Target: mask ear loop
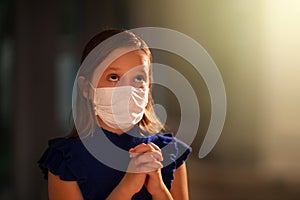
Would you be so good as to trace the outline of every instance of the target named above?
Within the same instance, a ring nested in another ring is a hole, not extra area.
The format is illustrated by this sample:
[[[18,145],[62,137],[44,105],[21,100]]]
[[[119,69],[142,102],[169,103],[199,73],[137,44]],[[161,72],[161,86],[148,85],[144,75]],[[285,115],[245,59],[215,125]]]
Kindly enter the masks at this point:
[[[94,91],[96,91],[96,89],[89,80],[88,82],[89,84]]]
[[[95,97],[96,89],[89,80],[88,82],[89,84],[93,90],[92,106],[94,111],[95,116],[97,116],[96,110]],[[97,117],[94,119],[97,120]]]

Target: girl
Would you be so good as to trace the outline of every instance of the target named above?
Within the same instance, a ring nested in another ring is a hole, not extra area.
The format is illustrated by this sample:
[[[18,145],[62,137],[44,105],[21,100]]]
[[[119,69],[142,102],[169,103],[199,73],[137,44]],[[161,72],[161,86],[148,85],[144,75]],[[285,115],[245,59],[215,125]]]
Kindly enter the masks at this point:
[[[152,88],[152,76],[151,53],[144,41],[130,31],[124,30],[107,30],[93,37],[86,46],[82,55],[81,66],[76,79],[73,100],[73,114],[75,125],[69,135],[63,138],[56,138],[48,141],[49,146],[38,162],[48,182],[48,191],[50,200],[70,199],[75,200],[87,199],[91,200],[110,199],[178,199],[183,200],[188,198],[187,178],[185,161],[192,149],[170,134],[163,134],[164,130],[163,126],[153,111]]]

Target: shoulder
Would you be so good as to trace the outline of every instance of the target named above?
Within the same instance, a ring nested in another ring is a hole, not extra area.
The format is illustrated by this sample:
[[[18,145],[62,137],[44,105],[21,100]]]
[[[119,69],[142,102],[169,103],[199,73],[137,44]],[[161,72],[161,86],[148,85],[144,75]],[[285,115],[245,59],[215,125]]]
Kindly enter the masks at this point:
[[[72,147],[72,146],[80,144],[81,142],[80,138],[76,137],[56,137],[58,138],[53,138],[49,140],[48,141],[48,146],[51,148],[68,147]]]
[[[81,156],[79,155],[83,153],[84,153],[84,149],[85,149],[81,142],[80,138],[74,137],[66,138],[61,137],[57,138],[51,139],[48,141],[48,147],[45,152],[43,156],[48,156],[48,157],[53,155],[53,156],[58,154],[64,158],[64,159],[68,159]]]
[[[38,161],[39,166],[43,173],[45,179],[48,179],[48,171],[55,175],[59,176],[62,180],[71,181],[77,180],[81,178],[82,174],[80,172],[83,170],[78,169],[78,165],[81,161],[81,156],[85,151],[81,142],[80,138],[64,138],[60,137],[58,138],[50,139],[48,142],[48,146]]]

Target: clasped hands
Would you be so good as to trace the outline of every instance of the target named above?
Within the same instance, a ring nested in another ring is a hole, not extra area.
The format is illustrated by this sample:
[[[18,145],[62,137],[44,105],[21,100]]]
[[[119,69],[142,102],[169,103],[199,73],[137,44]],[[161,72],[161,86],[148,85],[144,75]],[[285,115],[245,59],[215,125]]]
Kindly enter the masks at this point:
[[[130,187],[135,193],[139,191],[144,184],[150,194],[155,195],[159,194],[161,192],[166,189],[162,179],[161,172],[161,168],[164,166],[160,163],[164,160],[160,148],[156,145],[151,142],[147,144],[142,143],[133,148],[129,149],[129,155],[131,159],[128,168],[126,175],[128,179],[132,181],[133,184],[129,184],[133,187]]]
[[[146,173],[156,171],[163,167],[161,163],[162,160],[163,162],[163,159],[160,148],[156,145],[151,142],[147,144],[143,143],[142,143],[133,148],[132,147],[129,151],[129,155],[131,159],[131,163],[129,164],[128,171],[134,173]]]

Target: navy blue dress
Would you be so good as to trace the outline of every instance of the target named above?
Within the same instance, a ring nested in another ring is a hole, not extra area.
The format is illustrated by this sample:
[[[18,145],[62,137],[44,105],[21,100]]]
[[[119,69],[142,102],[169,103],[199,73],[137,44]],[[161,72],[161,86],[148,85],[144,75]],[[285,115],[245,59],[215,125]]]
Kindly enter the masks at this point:
[[[124,170],[112,168],[110,163],[102,162],[97,156],[94,151],[89,149],[92,146],[97,146],[96,151],[101,152],[101,156],[105,154],[110,156],[111,152],[107,150],[107,141],[115,145],[126,152],[126,156],[118,158],[114,156],[109,157],[112,163],[122,161],[127,166],[130,160],[128,152],[130,148],[134,147],[141,143],[147,143],[152,142],[161,148],[164,159],[162,163],[164,167],[161,170],[163,181],[170,191],[174,177],[174,172],[187,158],[191,151],[191,148],[181,141],[169,134],[143,135],[138,127],[135,127],[126,133],[118,135],[102,129],[97,126],[94,135],[83,139],[73,137],[69,138],[56,138],[48,141],[48,147],[38,162],[39,166],[44,174],[44,178],[47,179],[48,171],[60,177],[61,180],[68,181],[77,181],[82,194],[85,200],[95,200],[106,199],[113,190],[119,183],[125,174]],[[144,199],[142,200],[152,199],[150,194],[144,186],[139,192],[134,195],[132,199]],[[106,144],[104,138],[106,138]]]

